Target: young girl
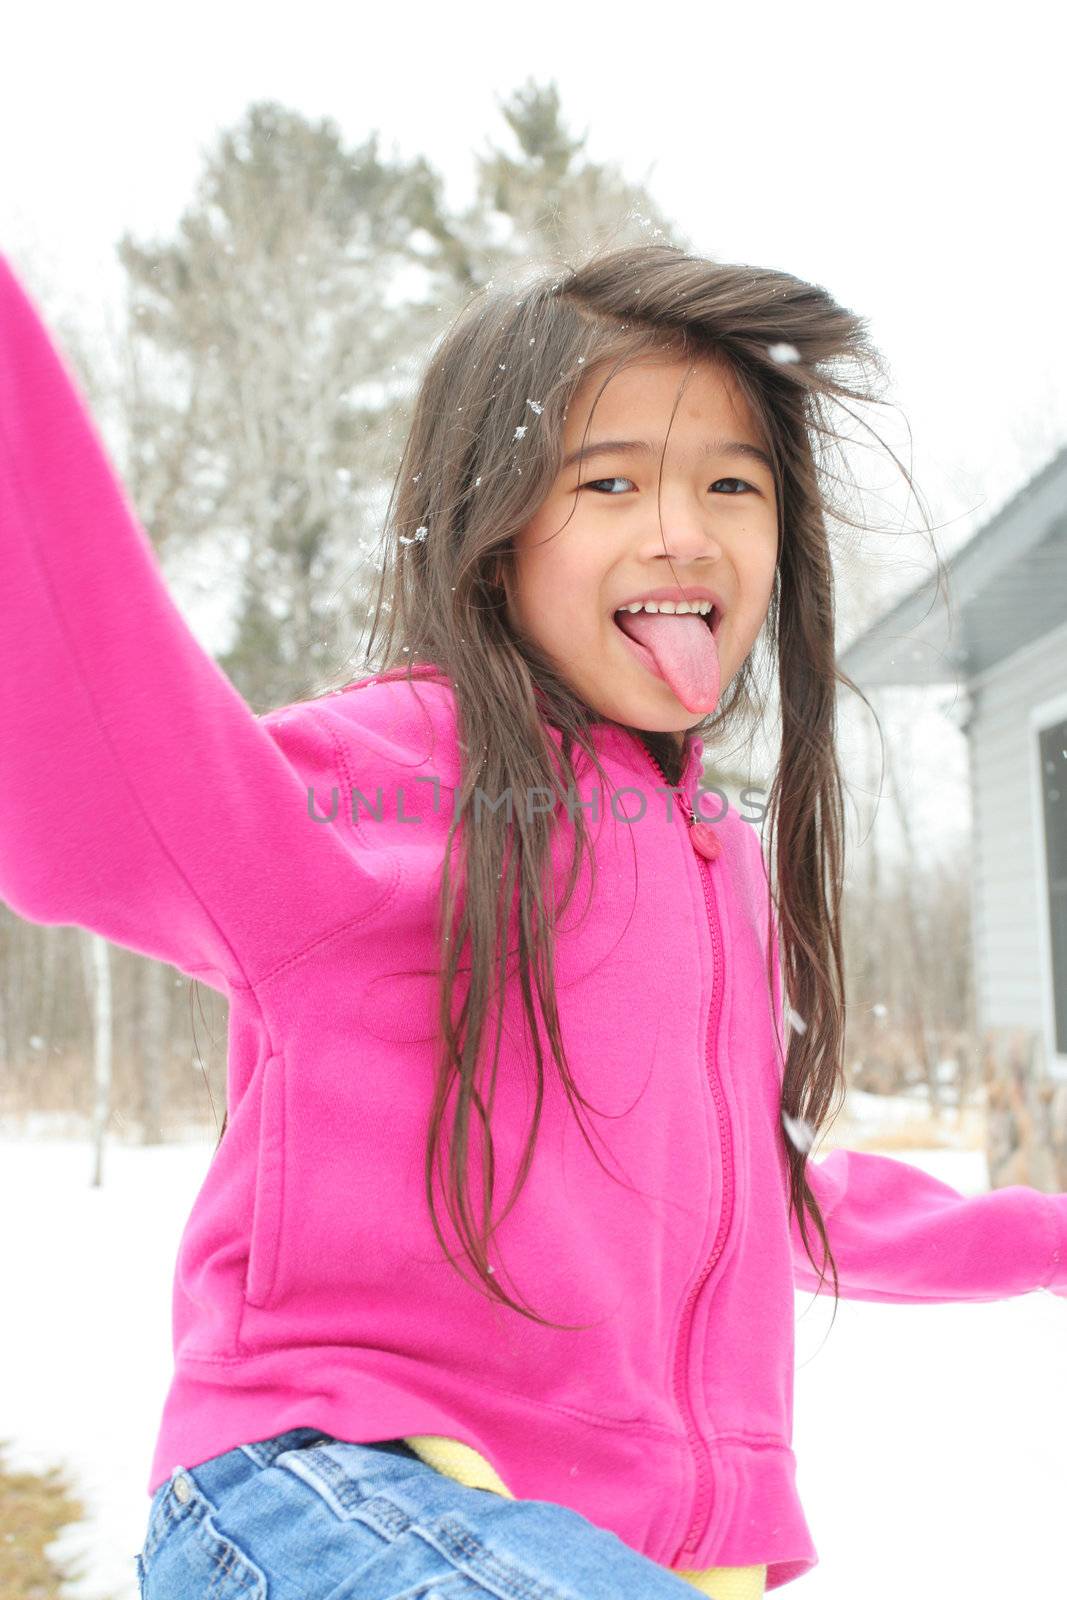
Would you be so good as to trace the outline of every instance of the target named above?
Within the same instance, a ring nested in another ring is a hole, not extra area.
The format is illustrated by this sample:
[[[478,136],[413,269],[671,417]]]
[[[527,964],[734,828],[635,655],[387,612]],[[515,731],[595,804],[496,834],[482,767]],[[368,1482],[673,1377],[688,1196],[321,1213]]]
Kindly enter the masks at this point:
[[[795,1486],[792,1421],[794,1286],[884,1302],[992,1300],[1043,1288],[1067,1295],[1067,1198],[1016,1185],[968,1199],[907,1163],[843,1150],[807,1160],[842,1078],[841,789],[835,745],[834,604],[827,527],[832,404],[870,398],[864,324],[819,289],[780,272],[721,264],[657,245],[606,252],[519,291],[478,293],[432,354],[415,406],[383,563],[390,594],[381,672],[257,719],[185,628],[69,373],[11,268],[0,260],[0,894],[25,919],[81,925],[207,982],[229,998],[227,1118],[178,1249],[173,1302],[175,1368],[147,1486],[153,1501],[137,1570],[146,1600],[252,1595],[290,1600],[487,1595],[535,1600],[703,1594],[748,1600],[811,1570],[817,1558]],[[774,844],[767,866],[752,809],[710,804],[697,789],[705,736],[719,748],[755,707],[761,654],[780,678],[781,755],[769,795]]]

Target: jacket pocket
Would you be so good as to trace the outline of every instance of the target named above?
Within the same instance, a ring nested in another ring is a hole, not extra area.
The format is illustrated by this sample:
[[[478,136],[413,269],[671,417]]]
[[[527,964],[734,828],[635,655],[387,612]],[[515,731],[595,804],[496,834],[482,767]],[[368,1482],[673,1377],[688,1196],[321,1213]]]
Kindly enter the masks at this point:
[[[279,1053],[269,1057],[264,1064],[259,1101],[258,1151],[244,1298],[255,1307],[268,1307],[277,1290],[277,1274],[284,1201],[285,1097],[285,1057]]]

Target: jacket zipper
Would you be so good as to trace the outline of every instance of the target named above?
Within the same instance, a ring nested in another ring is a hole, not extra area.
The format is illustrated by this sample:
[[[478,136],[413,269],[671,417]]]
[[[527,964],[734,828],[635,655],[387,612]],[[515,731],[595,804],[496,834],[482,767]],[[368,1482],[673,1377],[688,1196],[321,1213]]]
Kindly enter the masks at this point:
[[[675,1391],[697,1467],[697,1485],[692,1517],[685,1537],[671,1565],[682,1566],[694,1551],[711,1515],[711,1455],[698,1427],[689,1397],[688,1375],[694,1313],[701,1289],[722,1253],[732,1219],[734,1192],[732,1150],[728,1113],[717,1072],[717,1040],[723,990],[724,956],[712,902],[709,859],[691,836],[703,888],[713,956],[713,994],[706,1038],[706,1071],[715,1108],[720,1140],[723,1191],[720,1222],[711,1252],[691,1290],[683,1312],[675,1365]],[[690,830],[698,825],[687,796],[679,786],[672,791],[679,800]],[[643,748],[667,787],[671,787],[658,761],[642,743]]]

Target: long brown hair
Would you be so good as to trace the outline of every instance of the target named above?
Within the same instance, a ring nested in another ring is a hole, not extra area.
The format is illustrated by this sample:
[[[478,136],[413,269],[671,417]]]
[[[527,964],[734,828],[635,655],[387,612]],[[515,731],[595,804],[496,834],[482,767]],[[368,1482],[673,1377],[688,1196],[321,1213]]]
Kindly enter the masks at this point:
[[[434,1201],[434,1175],[449,1094],[457,1086],[445,1199],[466,1254],[489,1295],[545,1326],[558,1327],[510,1298],[488,1260],[493,1192],[491,1109],[499,1054],[499,1025],[487,1089],[480,1063],[495,975],[506,972],[509,910],[517,894],[518,976],[537,1067],[537,1102],[510,1208],[530,1168],[544,1088],[544,1065],[534,1005],[538,1005],[570,1105],[586,1105],[566,1062],[553,986],[553,920],[573,893],[583,850],[595,869],[581,806],[576,808],[574,851],[562,901],[546,908],[544,878],[551,840],[580,748],[603,776],[589,730],[600,718],[578,698],[552,661],[509,626],[502,584],[513,538],[547,496],[561,469],[565,412],[583,379],[603,379],[596,398],[620,367],[650,352],[725,363],[761,425],[775,465],[779,559],[762,637],[711,713],[689,731],[713,749],[765,708],[760,672],[776,670],[781,716],[780,754],[766,804],[772,835],[769,912],[777,926],[787,1021],[780,1126],[790,1173],[790,1205],[816,1273],[832,1265],[836,1308],[838,1277],[823,1219],[805,1173],[808,1147],[843,1098],[844,980],[840,924],[844,837],[842,785],[835,740],[837,683],[864,694],[836,665],[834,576],[827,521],[860,527],[833,492],[842,436],[834,427],[833,407],[855,417],[847,402],[880,403],[885,371],[862,318],[838,305],[825,290],[781,271],[712,261],[662,243],[596,251],[567,271],[536,270],[523,285],[483,288],[467,302],[429,355],[386,514],[379,586],[365,662],[373,673],[438,673],[453,683],[464,762],[449,844],[478,788],[492,796],[540,788],[561,796],[555,815],[484,809],[479,827],[462,831],[461,884],[453,880],[446,851],[440,907],[439,1051],[425,1162],[426,1195],[436,1235],[447,1252]],[[466,1190],[472,1108],[487,1144],[478,1216]],[[631,728],[675,784],[683,756],[670,736]],[[825,1252],[821,1268],[812,1253],[804,1212],[814,1220]],[[453,993],[461,970],[468,984],[458,1022],[453,1022]],[[560,751],[546,735],[546,721],[560,731]],[[376,654],[373,644],[383,618],[386,632]],[[914,493],[907,469],[888,451]]]

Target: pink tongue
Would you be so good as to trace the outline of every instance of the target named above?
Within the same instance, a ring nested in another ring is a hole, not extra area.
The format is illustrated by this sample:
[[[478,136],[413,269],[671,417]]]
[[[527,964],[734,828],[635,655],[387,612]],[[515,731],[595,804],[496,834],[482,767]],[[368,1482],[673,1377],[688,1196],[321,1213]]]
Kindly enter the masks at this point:
[[[706,713],[714,710],[718,702],[720,687],[720,667],[716,642],[707,621],[697,614],[675,614],[620,611],[615,617],[618,627],[650,652],[660,675],[668,684],[678,699],[689,711]]]

